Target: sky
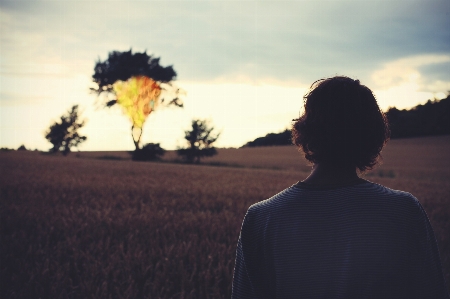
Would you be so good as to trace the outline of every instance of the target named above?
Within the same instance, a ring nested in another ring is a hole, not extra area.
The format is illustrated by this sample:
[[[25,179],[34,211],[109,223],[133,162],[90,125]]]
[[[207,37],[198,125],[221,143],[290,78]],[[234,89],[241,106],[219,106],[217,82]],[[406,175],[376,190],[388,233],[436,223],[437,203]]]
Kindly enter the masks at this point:
[[[100,99],[89,91],[96,61],[104,61],[111,51],[145,52],[160,59],[160,65],[173,67],[177,74],[175,83],[187,93],[183,98],[184,108],[170,107],[157,110],[148,117],[143,129],[142,143],[159,143],[167,150],[185,146],[184,131],[189,129],[192,119],[207,119],[221,134],[216,147],[238,147],[255,138],[286,129],[301,112],[304,94],[315,80],[338,75],[345,75],[359,80],[373,91],[381,108],[385,110],[394,106],[400,109],[407,109],[431,99],[444,98],[450,90],[450,0],[352,0],[314,0],[266,1],[262,0],[194,1],[76,0],[42,1],[0,0],[0,147],[17,148],[22,144],[31,149],[47,150],[52,146],[44,137],[48,127],[77,103],[87,124],[79,131],[88,138],[78,149],[85,151],[132,150],[131,123],[118,107],[104,108]]]

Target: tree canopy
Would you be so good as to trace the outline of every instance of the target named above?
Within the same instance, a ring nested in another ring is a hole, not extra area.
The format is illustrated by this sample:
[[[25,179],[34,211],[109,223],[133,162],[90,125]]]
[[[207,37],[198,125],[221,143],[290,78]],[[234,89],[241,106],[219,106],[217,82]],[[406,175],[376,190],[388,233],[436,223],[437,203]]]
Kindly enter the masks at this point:
[[[158,104],[158,99],[161,93],[161,87],[153,80],[144,76],[140,76],[138,77],[132,77],[126,81],[118,81],[113,84],[113,89],[117,97],[117,101],[124,110],[124,112],[131,120],[134,126],[142,127],[148,115],[154,110]]]
[[[145,52],[141,53],[138,52],[133,54],[131,49],[125,52],[113,51],[108,54],[108,59],[102,62],[99,58],[94,68],[93,81],[99,86],[91,89],[100,95],[103,92],[111,92],[113,89],[113,84],[117,81],[126,81],[130,78],[136,76],[144,76],[152,79],[158,82],[167,83],[175,79],[177,75],[172,66],[163,67],[159,64],[160,58],[153,57]]]

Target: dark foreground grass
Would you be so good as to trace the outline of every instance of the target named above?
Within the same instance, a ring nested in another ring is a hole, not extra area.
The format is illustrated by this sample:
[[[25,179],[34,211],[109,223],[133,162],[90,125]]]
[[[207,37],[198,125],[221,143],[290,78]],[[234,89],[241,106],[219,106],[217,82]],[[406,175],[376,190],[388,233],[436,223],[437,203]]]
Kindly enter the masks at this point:
[[[273,173],[252,170],[138,162],[83,159],[12,153],[0,156],[1,177],[0,202],[1,298],[230,298],[236,244],[242,219],[248,206],[295,182],[295,175],[288,173],[279,174],[284,184],[273,182]]]
[[[179,164],[87,159],[72,157],[44,156],[37,153],[0,152],[0,298],[230,298],[236,244],[242,220],[249,205],[268,197],[304,178],[305,172],[259,169],[185,165]],[[450,183],[446,180],[402,178],[402,172],[396,169],[396,176],[374,176],[368,178],[396,189],[406,190],[417,196],[424,206],[436,231],[447,280],[450,272],[450,240],[447,235],[450,228]]]

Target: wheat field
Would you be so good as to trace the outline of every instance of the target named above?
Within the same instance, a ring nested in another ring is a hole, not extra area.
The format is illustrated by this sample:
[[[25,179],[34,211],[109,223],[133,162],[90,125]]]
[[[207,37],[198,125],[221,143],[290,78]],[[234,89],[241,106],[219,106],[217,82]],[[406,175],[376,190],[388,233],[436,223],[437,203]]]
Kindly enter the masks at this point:
[[[67,157],[46,155],[38,152],[0,152],[0,206],[1,298],[230,298],[236,245],[241,223],[247,209],[251,204],[267,198],[307,177],[310,167],[293,146],[233,149],[219,149],[219,155],[204,160],[204,165],[187,165],[170,162],[176,158],[175,152],[168,152],[162,162],[132,162],[126,152],[87,152],[73,153]],[[383,153],[383,164],[365,175],[366,179],[414,194],[424,206],[436,233],[446,280],[450,281],[450,152],[450,136],[391,140]]]

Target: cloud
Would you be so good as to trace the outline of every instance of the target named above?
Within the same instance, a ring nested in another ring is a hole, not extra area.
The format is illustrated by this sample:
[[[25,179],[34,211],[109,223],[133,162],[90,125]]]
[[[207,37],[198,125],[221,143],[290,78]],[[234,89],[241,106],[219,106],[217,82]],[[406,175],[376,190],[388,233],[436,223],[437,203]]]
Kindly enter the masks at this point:
[[[0,92],[0,106],[4,107],[6,106],[27,105],[36,105],[41,104],[47,100],[48,100],[48,98],[44,96],[28,95],[24,96],[23,94],[14,93],[2,92],[4,91]]]
[[[8,17],[6,21],[9,34],[2,34],[2,60],[11,63],[44,63],[50,57],[59,57],[63,63],[86,66],[82,70],[92,70],[96,57],[105,59],[109,51],[116,50],[124,51],[132,47],[137,51],[146,50],[160,57],[163,65],[174,65],[180,80],[201,81],[224,77],[233,77],[235,73],[258,80],[270,78],[282,81],[293,81],[312,82],[319,78],[341,73],[365,79],[382,64],[407,56],[449,52],[450,33],[442,29],[450,26],[446,13],[450,10],[444,1],[433,0],[425,3],[418,1],[392,1],[387,5],[382,1],[287,1],[283,2],[271,1],[181,1],[176,3],[164,1],[91,1],[85,2],[23,1],[16,5],[8,1],[4,13]]]
[[[217,127],[225,129],[221,139],[224,144],[241,144],[270,132],[283,129],[292,118],[298,116],[304,90],[317,79],[337,75],[346,75],[360,79],[362,83],[376,89],[378,97],[385,107],[392,106],[409,107],[433,95],[429,91],[437,92],[449,90],[450,76],[448,72],[450,49],[450,24],[448,0],[349,1],[345,0],[323,1],[190,1],[41,1],[0,0],[0,42],[1,46],[0,67],[0,104],[2,108],[2,124],[16,126],[13,117],[35,121],[40,116],[41,128],[48,128],[48,117],[59,115],[76,102],[88,106],[95,102],[88,90],[96,59],[105,60],[109,51],[143,51],[161,58],[161,65],[173,65],[178,74],[179,86],[188,91],[184,110],[158,112],[149,119],[147,140],[173,142],[167,130],[171,128],[183,137],[181,127],[188,126],[191,117],[212,117]],[[93,136],[98,129],[106,130],[110,123],[99,119],[98,112],[92,112],[92,120],[87,128]],[[117,111],[117,120],[124,121],[118,127],[128,128],[127,120]],[[127,130],[121,138],[126,146],[132,146]],[[110,127],[111,140],[116,140],[117,130]],[[151,129],[160,125],[159,136]],[[27,103],[41,103],[26,108]]]
[[[17,67],[17,65],[7,65],[3,66],[0,72],[0,76],[15,77],[39,77],[41,78],[45,77],[56,78],[63,78],[74,77],[75,74],[64,68],[64,64],[47,63],[43,64],[39,64],[29,65],[22,68]]]
[[[423,69],[425,68],[430,72],[434,69],[438,70],[450,63],[450,55],[429,54],[427,55],[420,55],[407,57],[388,62],[379,69],[373,72],[371,77],[372,81],[370,85],[377,97],[380,107],[385,110],[394,106],[400,109],[407,109],[419,104],[423,104],[430,99],[436,98],[440,99],[446,97],[445,92],[450,90],[450,79],[443,77],[424,76]]]
[[[435,88],[450,88],[450,81],[445,82],[441,80],[436,80],[432,81],[424,79],[422,73],[420,72],[420,68],[425,66],[445,64],[450,62],[450,55],[443,55],[429,54],[427,55],[420,55],[402,58],[385,64],[381,69],[374,71],[371,77],[375,84],[374,88],[385,89],[407,84],[416,84],[419,91],[428,91],[437,92],[442,90],[436,90]]]

